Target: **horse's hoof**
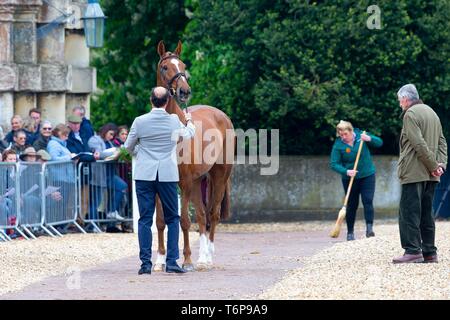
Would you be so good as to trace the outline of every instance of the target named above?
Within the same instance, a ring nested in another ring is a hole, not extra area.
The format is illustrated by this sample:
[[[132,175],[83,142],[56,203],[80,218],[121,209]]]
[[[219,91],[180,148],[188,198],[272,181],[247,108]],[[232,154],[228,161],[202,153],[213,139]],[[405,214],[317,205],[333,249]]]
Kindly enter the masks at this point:
[[[165,270],[165,264],[155,264],[154,269],[153,267],[153,271],[158,272],[166,271]]]
[[[183,264],[183,268],[187,271],[190,272],[195,271],[195,269],[193,265],[194,264]]]

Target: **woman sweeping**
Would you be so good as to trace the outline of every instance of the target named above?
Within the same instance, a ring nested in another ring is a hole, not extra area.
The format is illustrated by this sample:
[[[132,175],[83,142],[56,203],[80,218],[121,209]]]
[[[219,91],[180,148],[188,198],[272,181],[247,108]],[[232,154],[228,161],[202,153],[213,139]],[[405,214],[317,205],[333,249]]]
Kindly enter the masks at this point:
[[[347,233],[347,241],[355,240],[354,231],[354,227],[356,212],[358,208],[360,194],[364,207],[364,215],[366,223],[366,237],[371,237],[375,236],[373,229],[374,214],[373,201],[375,190],[375,168],[370,154],[369,147],[381,147],[383,143],[382,139],[370,134],[364,134],[358,129],[354,129],[351,123],[346,121],[341,120],[336,128],[337,138],[332,148],[330,164],[331,169],[342,175],[342,181],[345,193],[347,190],[351,177],[355,177],[349,196],[346,215]],[[364,142],[358,164],[357,170],[353,170],[359,146],[362,140]]]

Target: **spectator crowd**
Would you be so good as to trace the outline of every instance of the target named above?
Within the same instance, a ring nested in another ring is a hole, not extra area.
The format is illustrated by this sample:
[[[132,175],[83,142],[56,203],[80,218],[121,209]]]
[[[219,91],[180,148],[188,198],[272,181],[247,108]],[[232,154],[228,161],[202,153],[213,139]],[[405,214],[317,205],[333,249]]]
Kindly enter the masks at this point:
[[[113,123],[104,124],[96,133],[90,120],[86,118],[84,106],[77,106],[72,109],[72,113],[68,116],[66,124],[60,123],[56,125],[50,121],[42,118],[40,109],[31,109],[27,118],[23,119],[20,115],[15,115],[10,119],[11,130],[5,134],[0,126],[0,146],[1,162],[32,162],[73,161],[77,163],[85,163],[89,165],[100,160],[106,160],[118,155],[119,150],[127,139],[128,126],[118,126]],[[96,168],[104,171],[102,176],[103,182],[93,187],[89,184],[92,177],[85,183],[89,202],[87,216],[82,218],[94,219],[98,218],[98,212],[104,190],[107,190],[107,196],[110,200],[107,205],[103,204],[105,210],[105,219],[125,220],[119,213],[121,205],[128,190],[128,183],[112,168]],[[126,231],[117,228],[117,224],[109,222],[104,226],[105,231],[114,232]],[[0,215],[8,216],[6,200],[1,206]],[[60,191],[50,196],[56,201],[60,201],[64,195]],[[87,230],[95,232],[95,228]]]

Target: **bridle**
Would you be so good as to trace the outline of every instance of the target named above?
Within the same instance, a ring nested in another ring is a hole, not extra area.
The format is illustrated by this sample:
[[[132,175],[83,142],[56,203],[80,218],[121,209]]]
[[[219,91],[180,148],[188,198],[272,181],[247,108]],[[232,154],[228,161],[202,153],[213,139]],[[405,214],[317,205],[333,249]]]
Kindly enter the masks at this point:
[[[186,74],[182,72],[179,72],[175,74],[172,78],[167,80],[164,75],[164,71],[160,69],[160,73],[163,78],[165,79],[167,88],[170,96],[173,97],[178,100],[177,98],[179,94],[178,89],[178,82],[181,77],[183,77],[187,80]],[[180,60],[179,56],[174,54],[169,54],[169,55],[160,59],[158,63],[158,67],[160,66],[161,62],[165,61],[163,60],[171,59],[176,58],[174,59]],[[175,81],[176,87],[176,88],[172,87],[172,86]]]

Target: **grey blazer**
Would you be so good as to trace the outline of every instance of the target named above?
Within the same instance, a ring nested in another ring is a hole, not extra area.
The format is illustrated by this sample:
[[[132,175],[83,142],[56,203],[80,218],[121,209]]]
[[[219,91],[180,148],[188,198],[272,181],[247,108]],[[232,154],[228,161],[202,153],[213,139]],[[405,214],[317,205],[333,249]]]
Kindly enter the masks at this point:
[[[186,127],[180,120],[177,115],[168,113],[163,109],[153,108],[150,112],[136,118],[131,127],[126,141],[124,145],[129,152],[136,155],[136,162],[133,169],[134,179],[138,180],[155,181],[158,173],[158,180],[162,182],[175,182],[179,181],[176,150],[177,141],[180,136],[185,139],[189,139],[193,137],[195,133],[195,126],[189,121]]]

